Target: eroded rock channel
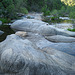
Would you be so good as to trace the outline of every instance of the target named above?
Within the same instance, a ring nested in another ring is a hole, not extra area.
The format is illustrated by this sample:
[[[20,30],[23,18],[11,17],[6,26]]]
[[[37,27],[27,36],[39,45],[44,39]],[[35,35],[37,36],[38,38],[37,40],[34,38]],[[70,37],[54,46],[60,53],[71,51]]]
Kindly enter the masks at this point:
[[[19,33],[12,34],[8,36],[7,37],[4,41],[0,43],[0,75],[75,75],[75,44],[74,39],[75,41],[74,35],[75,37],[75,32],[71,32],[66,30],[62,30],[49,25],[46,25],[48,24],[39,20],[31,19],[21,19],[23,20],[18,20],[14,22],[11,26],[11,28],[15,31],[19,31]],[[46,39],[49,39],[56,40],[60,43],[54,43]],[[56,38],[53,37],[55,36]]]

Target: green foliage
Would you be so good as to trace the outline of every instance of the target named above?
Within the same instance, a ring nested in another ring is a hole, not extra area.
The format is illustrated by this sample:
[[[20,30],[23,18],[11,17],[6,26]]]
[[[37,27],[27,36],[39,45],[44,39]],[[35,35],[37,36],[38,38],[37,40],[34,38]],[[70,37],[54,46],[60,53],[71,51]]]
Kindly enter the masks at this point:
[[[58,10],[54,9],[51,13],[51,15],[56,16],[54,17],[58,17]]]
[[[28,14],[28,10],[25,8],[20,8],[21,11],[19,12],[26,14]]]
[[[74,18],[75,20],[75,12],[70,12],[69,16],[70,18]]]
[[[48,1],[46,0],[39,0],[41,1],[37,0],[27,0],[27,8],[29,11],[33,11],[40,12],[43,6],[44,8],[44,6],[48,4],[46,2]]]
[[[64,16],[65,14],[65,10],[66,10],[64,6],[62,6],[60,10],[58,12],[60,16]]]
[[[74,18],[75,20],[75,6],[71,7],[70,6],[69,16],[70,18]]]
[[[2,23],[10,23],[12,21],[10,19],[4,18],[0,18],[0,21],[2,21]]]
[[[0,16],[1,15],[3,15],[3,17],[12,19],[13,18],[14,18],[16,13],[15,10],[15,5],[13,4],[13,0],[2,0],[2,2],[0,2],[1,6],[0,10],[1,10]]]
[[[67,7],[63,6],[62,6],[60,10],[58,10],[54,9],[50,14],[57,17],[61,16],[65,16],[69,15],[70,18],[74,18],[75,20],[75,6],[69,7],[71,6],[65,6]]]
[[[63,2],[67,5],[70,6],[74,6],[75,4],[75,0],[60,0]]]
[[[12,4],[8,6],[7,9],[7,13],[6,17],[9,18],[13,19],[16,18],[17,14],[16,16],[15,8],[14,4]]]
[[[45,5],[42,9],[43,15],[45,16],[50,15],[50,11],[47,9],[47,5]]]
[[[58,20],[60,18],[56,16],[55,17],[51,17],[51,20]]]
[[[27,14],[28,12],[28,11],[43,12],[44,14],[43,13],[44,16],[52,14],[51,15],[57,16],[57,17],[61,15],[62,16],[64,16],[66,13],[70,15],[70,17],[74,17],[73,18],[75,17],[71,15],[73,15],[75,11],[75,7],[73,7],[75,4],[75,0],[39,0],[41,1],[37,0],[0,0],[0,16],[4,16],[2,17],[13,19],[17,17],[16,13],[22,13]],[[68,6],[69,7],[66,6],[67,4]]]
[[[75,32],[75,29],[71,29],[69,28],[66,30],[70,31]]]
[[[67,7],[65,10],[65,11],[68,15],[72,9],[72,7],[68,6]]]
[[[28,12],[26,8],[25,9],[26,4],[25,4],[27,0],[1,0],[0,3],[0,15],[3,17],[12,19],[17,18],[17,12],[18,12],[21,13],[19,12],[26,13],[27,15]]]
[[[50,11],[49,10],[45,10],[47,11],[43,12],[44,17],[45,16],[50,15]]]

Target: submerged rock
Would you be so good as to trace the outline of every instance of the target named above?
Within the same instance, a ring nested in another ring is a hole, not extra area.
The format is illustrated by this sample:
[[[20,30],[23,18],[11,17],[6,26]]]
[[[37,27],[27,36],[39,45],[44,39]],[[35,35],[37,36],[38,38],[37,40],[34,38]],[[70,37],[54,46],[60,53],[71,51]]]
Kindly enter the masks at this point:
[[[75,57],[59,51],[49,47],[48,46],[52,43],[48,41],[41,36],[37,34],[35,34],[37,38],[38,37],[42,37],[38,39],[36,38],[37,39],[32,38],[34,39],[30,39],[33,37],[30,37],[34,35],[33,34],[26,38],[27,39],[22,39],[22,38],[14,34],[10,35],[6,38],[6,40],[0,43],[0,74],[7,75],[75,75]],[[42,46],[43,44],[43,48]]]
[[[2,21],[0,21],[0,25],[2,25]]]
[[[1,36],[4,32],[0,30],[0,34]]]

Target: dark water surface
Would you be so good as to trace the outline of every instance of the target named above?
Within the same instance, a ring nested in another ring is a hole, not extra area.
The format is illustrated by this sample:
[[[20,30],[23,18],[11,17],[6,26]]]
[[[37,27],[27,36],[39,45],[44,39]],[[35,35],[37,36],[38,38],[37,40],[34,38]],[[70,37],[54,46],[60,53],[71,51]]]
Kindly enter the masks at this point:
[[[1,42],[6,39],[7,35],[8,35],[16,33],[10,28],[10,25],[1,25],[0,27],[0,31],[1,30],[5,32],[0,36],[0,42]]]
[[[0,27],[0,31],[1,30],[5,32],[0,36],[0,42],[1,42],[6,39],[7,35],[14,34],[15,33],[10,27],[10,25],[1,25]],[[72,23],[74,21],[70,20],[65,20],[59,19],[53,20],[45,19],[44,21],[50,24],[63,23]]]

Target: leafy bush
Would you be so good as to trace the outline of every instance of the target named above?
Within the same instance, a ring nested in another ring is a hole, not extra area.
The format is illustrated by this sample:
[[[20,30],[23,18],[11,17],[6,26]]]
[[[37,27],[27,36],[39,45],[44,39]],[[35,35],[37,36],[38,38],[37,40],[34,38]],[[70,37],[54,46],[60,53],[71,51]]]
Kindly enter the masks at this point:
[[[58,17],[51,17],[51,20],[58,20],[60,18]]]
[[[75,11],[73,12],[74,11],[70,12],[69,16],[70,18],[74,18],[75,20]]]
[[[10,19],[4,18],[0,18],[0,21],[2,21],[2,23],[10,23],[12,21]]]
[[[28,14],[28,10],[25,8],[20,8],[21,11],[19,12],[26,14]]]
[[[50,11],[47,9],[47,5],[45,5],[42,9],[43,15],[45,16],[50,15]]]
[[[75,29],[71,29],[69,28],[66,30],[70,31],[75,32]]]
[[[46,11],[45,11],[43,15],[45,16],[50,15],[50,11],[48,10]]]
[[[51,13],[51,15],[59,17],[58,16],[58,12],[55,8]]]
[[[44,17],[43,16],[42,21],[46,22],[50,22],[51,21],[50,17]]]
[[[58,12],[59,16],[65,16],[66,11],[64,10],[66,10],[64,6],[62,6],[60,10]]]
[[[72,9],[72,7],[68,6],[67,6],[65,11],[68,15]]]
[[[17,17],[15,10],[15,8],[14,4],[12,4],[7,7],[7,11],[6,15],[7,13],[6,17],[9,18],[13,19]]]

